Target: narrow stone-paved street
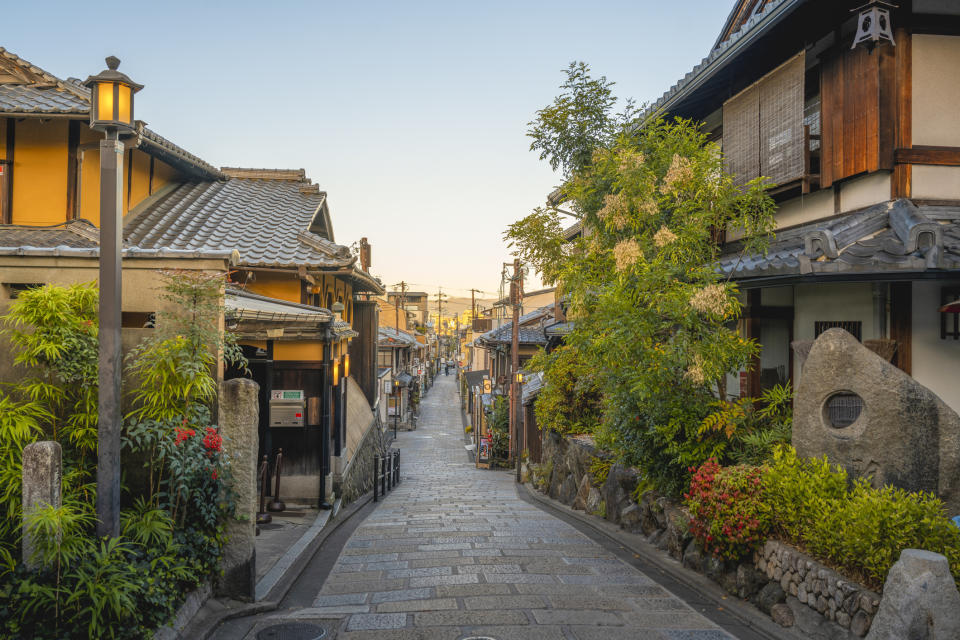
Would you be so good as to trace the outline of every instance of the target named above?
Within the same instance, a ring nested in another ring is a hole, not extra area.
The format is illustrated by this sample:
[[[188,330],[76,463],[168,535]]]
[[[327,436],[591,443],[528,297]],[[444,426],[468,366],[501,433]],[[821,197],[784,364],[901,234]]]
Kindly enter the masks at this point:
[[[343,616],[338,637],[344,639],[404,638],[445,639],[486,636],[504,640],[519,638],[712,640],[731,637],[663,588],[566,523],[519,499],[510,472],[476,470],[465,451],[454,375],[440,378],[426,397],[418,430],[400,435],[403,481],[353,533],[325,584],[319,590],[312,609],[299,614],[312,617]]]

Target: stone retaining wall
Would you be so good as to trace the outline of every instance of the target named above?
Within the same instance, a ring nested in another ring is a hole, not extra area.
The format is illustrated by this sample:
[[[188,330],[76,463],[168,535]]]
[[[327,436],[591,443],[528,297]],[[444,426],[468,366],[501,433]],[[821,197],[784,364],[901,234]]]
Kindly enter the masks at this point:
[[[339,478],[338,487],[335,489],[342,497],[344,507],[373,488],[373,477],[375,462],[375,456],[382,454],[385,450],[385,438],[374,417],[368,427],[365,434],[358,444],[355,452],[348,465]]]
[[[598,454],[590,437],[564,438],[553,432],[544,434],[542,463],[533,471],[533,483],[536,489],[567,505],[617,524],[626,531],[643,536],[651,543],[687,568],[705,574],[731,594],[750,602],[783,626],[793,626],[808,639],[843,640],[866,636],[879,604],[879,595],[843,577],[788,544],[770,540],[748,560],[737,562],[724,561],[701,553],[689,532],[689,511],[652,491],[643,493],[638,504],[632,498],[640,478],[635,469],[613,463],[603,486],[592,487],[589,470],[592,461]]]

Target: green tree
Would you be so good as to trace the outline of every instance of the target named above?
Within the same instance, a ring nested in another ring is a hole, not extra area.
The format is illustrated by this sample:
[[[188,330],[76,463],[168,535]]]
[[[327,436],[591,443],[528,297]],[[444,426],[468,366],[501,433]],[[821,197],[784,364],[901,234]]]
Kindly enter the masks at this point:
[[[516,253],[533,264],[567,296],[575,329],[565,340],[580,368],[593,372],[604,395],[599,408],[597,440],[646,472],[649,481],[662,491],[679,494],[688,478],[688,469],[712,457],[723,459],[731,438],[727,432],[700,429],[705,418],[716,410],[715,399],[725,397],[724,376],[746,364],[757,351],[757,345],[739,336],[735,328],[740,308],[737,287],[721,278],[715,266],[719,252],[716,230],[737,229],[743,236],[743,251],[762,251],[773,226],[773,204],[761,179],[739,188],[724,170],[721,153],[693,121],[652,119],[625,126],[609,110],[595,119],[593,135],[581,135],[583,119],[557,123],[551,114],[558,110],[597,113],[595,96],[610,84],[578,74],[579,85],[594,87],[583,105],[570,104],[577,94],[561,96],[553,107],[538,112],[540,125],[531,129],[535,145],[553,165],[569,169],[562,191],[582,217],[584,236],[572,243],[562,243],[558,214],[540,209],[511,226],[504,235]],[[588,161],[570,153],[569,139],[593,145]],[[553,384],[547,367],[547,387]]]

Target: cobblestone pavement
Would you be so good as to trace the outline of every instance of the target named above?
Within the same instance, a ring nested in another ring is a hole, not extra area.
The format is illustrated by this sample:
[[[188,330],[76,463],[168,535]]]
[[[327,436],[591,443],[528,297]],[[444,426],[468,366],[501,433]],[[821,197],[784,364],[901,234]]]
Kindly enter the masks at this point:
[[[455,378],[441,376],[426,397],[418,430],[400,435],[402,482],[352,534],[311,608],[298,613],[304,617],[342,616],[339,640],[392,639],[452,639],[485,636],[501,640],[532,638],[579,640],[718,640],[732,637],[642,573],[622,561],[566,523],[518,499],[512,473],[476,469],[465,453]]]

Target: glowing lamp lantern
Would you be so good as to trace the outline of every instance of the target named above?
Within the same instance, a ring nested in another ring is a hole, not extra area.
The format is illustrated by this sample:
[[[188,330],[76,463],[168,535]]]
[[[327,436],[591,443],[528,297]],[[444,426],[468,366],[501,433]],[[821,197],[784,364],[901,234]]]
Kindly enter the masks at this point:
[[[524,376],[523,372],[517,372],[516,375],[516,382],[520,384],[524,384]]]
[[[339,383],[339,371],[340,373],[339,364],[339,360],[333,360],[332,380],[332,384],[335,388]]]
[[[84,83],[91,91],[90,127],[99,131],[134,131],[134,94],[144,87],[134,82],[126,75],[118,71],[120,60],[114,56],[106,57],[107,69],[94,76],[89,76]]]
[[[884,40],[895,46],[890,17],[890,9],[896,9],[897,5],[879,0],[874,0],[852,11],[858,13],[857,32],[851,49],[855,49],[859,45],[865,43],[869,52]]]
[[[348,378],[350,374],[349,375],[350,367],[350,357],[348,353],[343,356],[344,363],[343,372],[343,378]]]

